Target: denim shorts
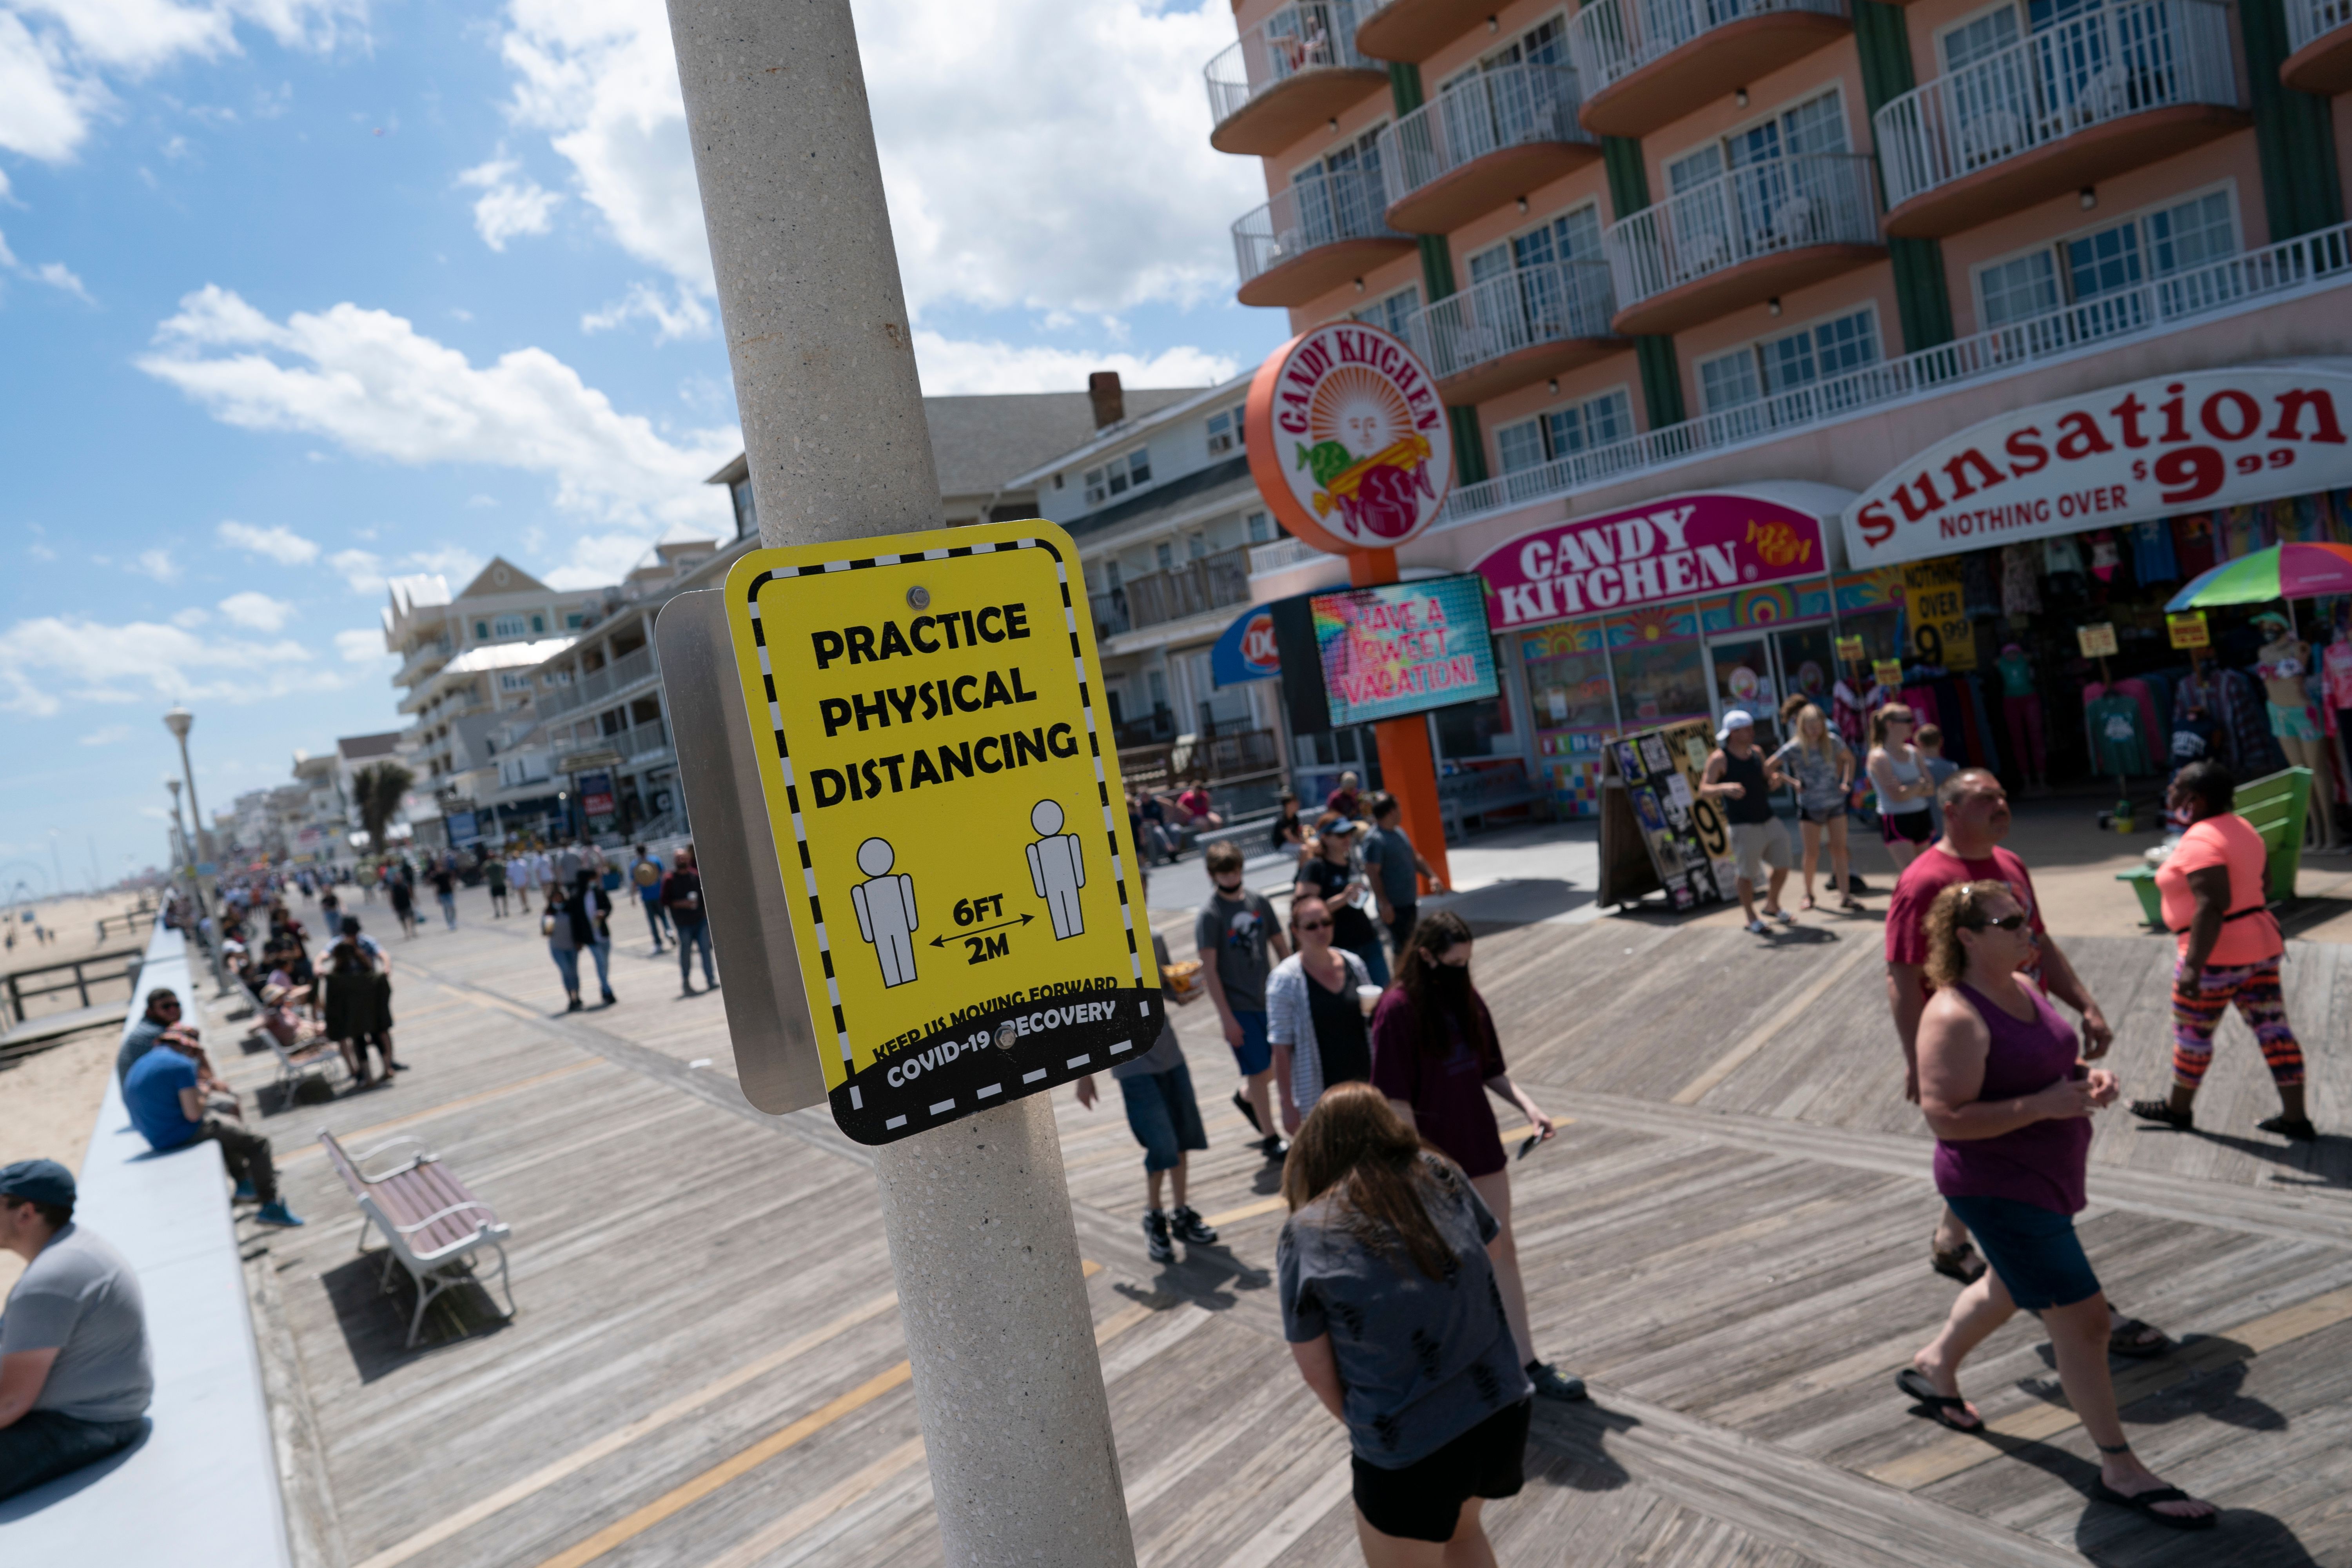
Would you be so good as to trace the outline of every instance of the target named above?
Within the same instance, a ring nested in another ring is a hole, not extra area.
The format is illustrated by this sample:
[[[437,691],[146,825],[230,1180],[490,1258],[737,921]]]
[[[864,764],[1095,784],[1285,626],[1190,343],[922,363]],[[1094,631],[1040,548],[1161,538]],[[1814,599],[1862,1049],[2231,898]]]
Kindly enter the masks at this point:
[[[1272,1063],[1267,1015],[1263,1012],[1253,1012],[1235,1009],[1234,1015],[1244,1035],[1243,1044],[1233,1048],[1238,1070],[1245,1079],[1268,1070]]]
[[[2101,1288],[2074,1231],[2073,1216],[2012,1199],[1983,1196],[1947,1196],[1946,1203],[1968,1227],[1987,1261],[2019,1307],[2031,1310],[2069,1306],[2095,1295]]]
[[[1166,1073],[1139,1075],[1118,1079],[1129,1127],[1145,1152],[1145,1169],[1149,1172],[1167,1171],[1178,1165],[1183,1150],[1206,1150],[1208,1144],[1186,1065],[1180,1062]]]

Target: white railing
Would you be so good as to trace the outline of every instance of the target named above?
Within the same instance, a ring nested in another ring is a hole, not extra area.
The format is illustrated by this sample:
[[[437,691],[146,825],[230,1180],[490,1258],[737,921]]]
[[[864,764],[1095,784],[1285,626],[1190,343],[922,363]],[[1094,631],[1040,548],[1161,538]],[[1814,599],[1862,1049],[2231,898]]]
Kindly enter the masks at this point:
[[[2352,224],[2340,225],[1847,374],[1454,490],[1443,521],[1451,523],[1493,510],[1589,489],[1712,452],[1827,423],[1871,407],[1935,394],[2017,367],[2169,331],[2231,307],[2260,304],[2352,283]]]
[[[1628,305],[1757,258],[1816,245],[1880,243],[1872,160],[1861,154],[1814,154],[1769,159],[1706,181],[1604,228],[1603,239],[1621,305]]]
[[[1278,10],[1217,55],[1202,70],[1215,125],[1223,123],[1262,94],[1289,79],[1319,68],[1386,68],[1357,53],[1354,42],[1356,25],[1354,0],[1306,0]]]
[[[1391,206],[1417,190],[1478,158],[1506,148],[1535,142],[1571,142],[1597,146],[1600,140],[1578,122],[1579,93],[1575,71],[1560,66],[1517,65],[1481,73],[1444,91],[1381,132],[1381,159],[1387,202]]]
[[[2326,34],[2352,25],[2352,0],[2284,0],[2284,10],[2291,51],[2299,50]]]
[[[1890,205],[2103,122],[2159,108],[2199,103],[2231,107],[2237,103],[2227,6],[2208,0],[2140,0],[2077,16],[1889,101],[1874,118]]]
[[[1329,558],[1326,552],[1318,550],[1293,537],[1286,537],[1267,543],[1251,547],[1248,563],[1249,574],[1253,576],[1286,570]]]
[[[1354,170],[1296,183],[1231,226],[1240,279],[1244,284],[1321,246],[1355,238],[1408,238],[1386,226],[1380,176],[1372,171]]]
[[[1416,311],[1411,325],[1414,344],[1440,380],[1538,343],[1611,336],[1615,303],[1608,266],[1599,261],[1571,261],[1528,268],[1487,279]]]
[[[1843,0],[1592,0],[1570,19],[1569,37],[1570,54],[1587,93],[1595,93],[1643,66],[1726,24],[1772,13],[1810,12],[1839,17],[1847,15]]]

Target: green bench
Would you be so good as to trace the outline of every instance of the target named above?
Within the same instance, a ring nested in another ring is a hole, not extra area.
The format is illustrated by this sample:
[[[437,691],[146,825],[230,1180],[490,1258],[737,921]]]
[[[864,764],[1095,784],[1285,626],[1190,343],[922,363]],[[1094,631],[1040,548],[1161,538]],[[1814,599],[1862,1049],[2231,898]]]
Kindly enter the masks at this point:
[[[2294,898],[2303,844],[2305,822],[2313,774],[2307,768],[2293,767],[2237,786],[2234,810],[2257,829],[2267,847],[2267,892],[2273,904]],[[2117,879],[2129,883],[2138,897],[2147,925],[2164,930],[2154,867],[2143,865],[2117,875]]]

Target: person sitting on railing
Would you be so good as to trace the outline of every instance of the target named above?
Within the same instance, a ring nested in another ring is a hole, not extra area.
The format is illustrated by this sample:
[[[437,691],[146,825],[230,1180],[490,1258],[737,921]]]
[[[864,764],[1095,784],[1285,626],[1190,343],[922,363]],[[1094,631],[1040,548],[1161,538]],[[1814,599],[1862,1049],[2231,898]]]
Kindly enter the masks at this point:
[[[207,1140],[219,1143],[229,1173],[237,1184],[237,1197],[257,1199],[261,1205],[257,1217],[265,1225],[296,1227],[303,1224],[279,1200],[269,1140],[211,1113],[216,1107],[207,1103],[201,1053],[188,1037],[175,1030],[160,1036],[157,1046],[131,1068],[123,1086],[123,1098],[135,1129],[160,1153]]]
[[[1204,780],[1196,778],[1176,798],[1176,805],[1185,813],[1189,820],[1185,825],[1196,832],[1224,826],[1224,819],[1213,811],[1211,796]]]

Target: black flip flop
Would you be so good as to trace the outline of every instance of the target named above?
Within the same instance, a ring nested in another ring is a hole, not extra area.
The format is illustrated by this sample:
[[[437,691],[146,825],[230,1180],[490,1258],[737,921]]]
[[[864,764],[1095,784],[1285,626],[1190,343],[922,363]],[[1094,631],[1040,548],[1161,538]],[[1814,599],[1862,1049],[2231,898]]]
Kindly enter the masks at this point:
[[[1972,1285],[1984,1275],[1989,1266],[1977,1253],[1972,1241],[1964,1241],[1959,1247],[1948,1250],[1931,1247],[1931,1262],[1935,1271],[1966,1285]]]
[[[2214,1528],[2219,1519],[2218,1511],[2202,1515],[2183,1515],[2157,1512],[2154,1506],[2165,1502],[2195,1500],[2179,1489],[2168,1486],[2128,1495],[2115,1490],[2101,1481],[2095,1480],[2091,1493],[2095,1500],[2133,1510],[2154,1521],[2170,1528],[2185,1531],[2200,1531]]]
[[[2112,1328],[2107,1348],[2110,1353],[2134,1359],[2146,1359],[2162,1355],[2173,1348],[2173,1341],[2136,1318],[2131,1318]],[[2151,1342],[2142,1337],[2154,1332],[2158,1337]]]
[[[2130,1114],[2151,1123],[2181,1131],[2192,1131],[2194,1126],[2193,1110],[2180,1111],[2173,1110],[2168,1100],[2148,1100],[2131,1102],[2128,1107]]]
[[[1929,1408],[1940,1424],[1954,1431],[1968,1434],[1980,1433],[1985,1426],[1981,1417],[1969,1415],[1966,1409],[1967,1402],[1962,1396],[1940,1394],[1919,1369],[1915,1366],[1899,1370],[1895,1380],[1898,1389],[1919,1404]],[[1970,1419],[1974,1425],[1962,1425],[1951,1419],[1948,1413],[1957,1413]]]

